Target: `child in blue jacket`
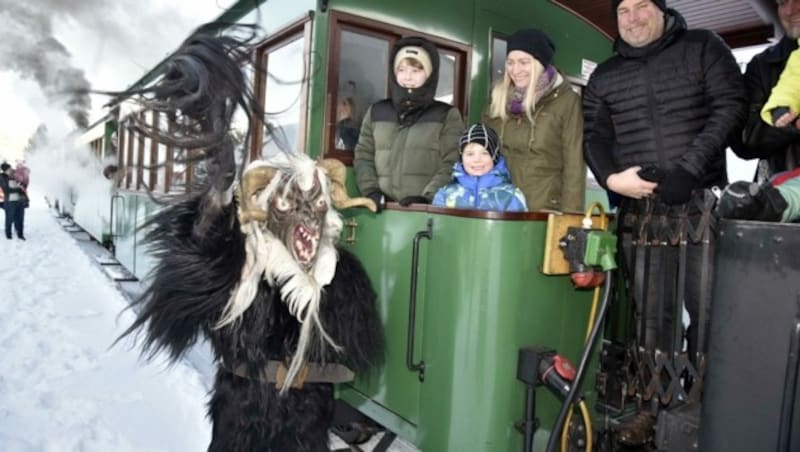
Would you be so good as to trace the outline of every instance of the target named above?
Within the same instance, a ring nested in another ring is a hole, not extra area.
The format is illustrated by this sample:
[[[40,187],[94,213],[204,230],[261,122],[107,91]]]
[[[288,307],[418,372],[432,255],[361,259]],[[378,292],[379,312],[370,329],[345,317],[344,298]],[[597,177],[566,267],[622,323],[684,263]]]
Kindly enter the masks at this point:
[[[439,189],[433,199],[433,205],[453,208],[504,211],[527,211],[526,200],[521,190],[511,183],[511,177],[503,157],[499,155],[500,141],[496,131],[478,122],[465,129],[459,140],[460,160],[453,166],[453,179],[451,183]]]

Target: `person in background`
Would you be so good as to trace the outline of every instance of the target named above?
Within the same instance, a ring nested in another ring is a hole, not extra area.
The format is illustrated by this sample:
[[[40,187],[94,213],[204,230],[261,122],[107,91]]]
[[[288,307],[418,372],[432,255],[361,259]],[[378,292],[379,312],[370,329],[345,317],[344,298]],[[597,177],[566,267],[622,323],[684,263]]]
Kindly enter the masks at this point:
[[[495,131],[480,123],[472,125],[463,132],[459,140],[461,159],[453,166],[453,182],[439,189],[434,197],[432,205],[454,208],[500,211],[528,211],[524,195],[519,188],[513,185],[504,159],[499,153],[501,143]]]
[[[4,195],[5,225],[5,234],[7,239],[12,239],[12,224],[19,240],[25,240],[24,233],[24,211],[27,200],[24,190],[18,182],[14,178],[12,166],[5,162],[0,165],[0,188],[2,188]]]
[[[24,161],[18,161],[14,169],[14,178],[26,191],[30,181],[30,172],[29,168],[25,165]]]
[[[764,182],[776,173],[794,169],[800,166],[800,123],[797,111],[784,113],[774,121],[766,122],[761,119],[761,111],[785,67],[790,56],[798,47],[800,36],[800,0],[777,0],[778,16],[785,34],[779,42],[753,57],[747,66],[745,74],[745,89],[749,105],[747,119],[743,127],[737,130],[730,144],[735,154],[744,159],[760,159],[756,177],[757,182]]]
[[[772,89],[767,101],[761,110],[761,118],[765,123],[779,127],[795,127],[794,121],[791,118],[796,116],[800,109],[800,52],[796,48],[790,55],[778,81]]]
[[[502,80],[495,85],[492,91],[490,105],[484,110],[482,122],[497,131],[503,144],[502,154],[507,160],[512,182],[523,191],[530,211],[545,209],[564,211],[584,211],[586,184],[586,171],[581,148],[583,125],[580,97],[573,91],[569,83],[552,64],[556,46],[545,33],[536,29],[522,29],[508,36],[506,67]]]
[[[354,154],[354,170],[360,192],[373,200],[380,211],[388,200],[398,200],[400,204],[406,206],[413,203],[429,203],[438,189],[449,181],[452,166],[458,159],[458,137],[464,125],[458,108],[434,99],[438,82],[439,54],[434,44],[422,37],[408,37],[399,40],[394,46],[390,57],[391,71],[395,76],[390,79],[390,98],[378,102],[372,105],[365,114]]]
[[[359,125],[356,118],[356,112],[355,103],[352,97],[345,97],[337,107],[337,124],[336,128],[337,136],[337,147],[348,150],[353,150],[357,144],[359,133]]]
[[[598,183],[621,196],[618,232],[624,274],[637,312],[637,337],[639,354],[677,356],[682,350],[672,350],[684,342],[679,338],[673,338],[673,314],[679,301],[684,301],[691,321],[688,333],[689,359],[698,367],[706,347],[698,332],[708,330],[713,269],[714,234],[705,228],[701,239],[682,236],[683,245],[664,235],[661,230],[686,231],[710,213],[706,202],[714,196],[704,190],[713,186],[724,187],[726,182],[725,151],[729,135],[744,121],[745,110],[744,87],[740,70],[730,50],[719,36],[707,30],[688,30],[685,20],[677,11],[667,8],[665,0],[612,0],[620,36],[615,43],[615,55],[596,67],[584,92],[584,156]],[[643,410],[619,428],[619,441],[628,445],[643,445],[652,437],[656,406]],[[653,211],[666,223],[655,227],[647,239],[660,245],[647,247],[641,245],[639,232],[645,228]],[[685,270],[685,285],[680,285],[680,269]],[[703,327],[698,326],[700,319],[705,319]]]

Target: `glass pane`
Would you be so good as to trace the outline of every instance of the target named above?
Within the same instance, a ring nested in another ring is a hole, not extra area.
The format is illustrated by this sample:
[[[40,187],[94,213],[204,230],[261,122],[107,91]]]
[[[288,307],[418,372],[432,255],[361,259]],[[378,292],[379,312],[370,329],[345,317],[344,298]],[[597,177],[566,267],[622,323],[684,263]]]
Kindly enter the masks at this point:
[[[371,104],[388,96],[388,59],[390,47],[388,40],[349,31],[343,30],[341,36],[338,91],[335,96],[337,103],[336,119],[337,123],[335,147],[340,150],[352,151],[356,144],[364,112]]]
[[[140,160],[140,150],[143,145],[144,138],[142,134],[134,131],[132,133],[134,139],[133,142],[133,149],[131,163],[131,183],[130,188],[134,190],[139,189],[139,167],[141,163]]]
[[[183,148],[174,148],[174,158],[172,178],[169,191],[174,193],[176,192],[181,193],[186,191],[187,177],[187,169],[188,165],[185,163],[187,156],[186,150]]]
[[[157,148],[157,162],[158,166],[156,176],[156,189],[159,191],[165,191],[166,187],[167,159],[167,146],[163,143],[158,143]],[[169,122],[166,114],[161,112],[158,116],[158,130],[163,133],[167,134],[169,130]]]
[[[440,63],[439,81],[437,87],[435,99],[442,102],[453,104],[454,99],[455,81],[456,56],[439,51]]]
[[[506,52],[507,44],[505,39],[495,37],[492,41],[491,66],[491,86],[494,86],[498,82],[502,80],[504,74],[506,57]]]
[[[265,90],[264,107],[268,120],[277,130],[270,136],[265,132],[263,155],[270,155],[279,149],[297,151],[300,134],[304,132],[299,130],[302,89],[305,76],[303,51],[305,41],[301,38],[297,38],[283,46],[269,52],[267,56],[267,69]]]
[[[245,140],[248,131],[249,123],[247,115],[241,108],[237,108],[232,119],[231,130],[231,134],[235,143],[235,151],[234,155],[237,166],[242,164],[245,161],[247,149],[249,148],[248,144]]]
[[[144,139],[144,149],[141,162],[142,168],[142,188],[147,189],[153,189],[151,177],[151,170],[153,162],[151,160],[151,150],[152,142],[149,136],[143,135]],[[152,112],[148,111],[144,115],[144,121],[148,126],[152,126],[153,122],[153,116]]]

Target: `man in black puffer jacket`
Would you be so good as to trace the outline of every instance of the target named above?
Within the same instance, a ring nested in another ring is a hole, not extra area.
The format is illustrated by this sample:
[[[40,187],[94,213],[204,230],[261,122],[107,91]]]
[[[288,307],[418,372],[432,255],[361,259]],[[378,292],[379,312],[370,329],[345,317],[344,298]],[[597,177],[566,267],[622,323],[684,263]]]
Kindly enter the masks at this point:
[[[731,144],[733,151],[740,157],[746,159],[760,158],[757,182],[763,182],[777,173],[800,167],[800,122],[797,118],[797,112],[786,117],[795,126],[779,128],[761,121],[760,112],[783,70],[792,51],[798,48],[798,38],[800,38],[800,0],[782,0],[778,2],[778,13],[785,35],[779,42],[757,55],[749,62],[745,75],[746,91],[749,97],[749,107],[747,121],[741,133],[736,135]]]
[[[728,137],[745,119],[745,100],[743,80],[738,66],[729,49],[719,36],[707,30],[688,30],[684,18],[676,11],[667,8],[665,0],[612,0],[620,36],[615,43],[615,55],[599,65],[591,76],[584,95],[584,156],[598,183],[621,198],[618,229],[629,294],[633,297],[637,311],[637,337],[639,345],[649,354],[664,352],[671,356],[682,351],[683,341],[672,324],[681,320],[680,300],[684,299],[691,318],[689,357],[697,365],[705,348],[703,338],[709,311],[714,237],[709,232],[700,237],[688,237],[686,231],[709,217],[710,207],[704,207],[705,188],[726,185],[725,151]],[[647,413],[638,429],[621,429],[619,441],[630,444],[645,444],[652,432],[653,413]],[[685,259],[680,250],[680,241],[687,241]],[[682,231],[679,239],[674,238],[675,231]]]

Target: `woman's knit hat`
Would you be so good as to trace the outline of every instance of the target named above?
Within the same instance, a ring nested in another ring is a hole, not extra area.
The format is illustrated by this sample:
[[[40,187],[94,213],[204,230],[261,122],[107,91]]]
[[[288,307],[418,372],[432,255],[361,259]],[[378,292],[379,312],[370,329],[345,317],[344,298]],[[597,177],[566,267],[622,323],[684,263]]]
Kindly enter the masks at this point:
[[[423,67],[426,77],[430,77],[433,67],[430,56],[424,48],[417,46],[405,46],[400,49],[395,56],[393,67],[395,72],[401,61],[407,58],[415,60]]]
[[[543,32],[537,29],[532,28],[520,30],[514,33],[507,38],[507,55],[512,51],[517,50],[522,51],[531,55],[545,67],[551,64],[555,51],[555,45],[549,37]]]
[[[666,4],[666,0],[651,0],[651,2],[657,6],[661,11],[666,12],[667,7]],[[622,0],[612,0],[612,12],[615,16],[616,15],[617,9]]]
[[[476,143],[484,147],[490,154],[495,165],[499,158],[500,144],[500,140],[496,132],[491,128],[481,123],[477,123],[470,126],[462,132],[459,142],[460,155],[463,154],[464,148],[468,143]]]

